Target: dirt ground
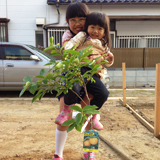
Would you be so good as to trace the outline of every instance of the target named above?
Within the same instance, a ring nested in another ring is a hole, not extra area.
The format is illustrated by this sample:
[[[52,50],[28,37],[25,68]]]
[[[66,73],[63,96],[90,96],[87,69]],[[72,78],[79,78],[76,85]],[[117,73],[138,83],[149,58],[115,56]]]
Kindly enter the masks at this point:
[[[59,104],[57,98],[45,97],[41,102],[37,101],[31,104],[31,98],[17,98],[9,99],[5,98],[0,98],[0,160],[51,160],[54,154],[55,138],[55,133],[56,125],[54,121],[59,111]],[[160,160],[160,140],[154,137],[154,134],[144,127],[132,114],[129,110],[120,103],[119,97],[122,97],[122,90],[110,91],[110,96],[108,100],[101,109],[101,122],[104,126],[104,129],[98,133],[115,146],[122,152],[133,160]],[[154,104],[155,102],[154,91],[131,91],[127,91],[127,103],[136,110],[142,112],[150,121],[153,126],[154,120]],[[83,134],[74,130],[69,132],[66,144],[64,150],[64,160],[82,160],[83,149]],[[125,159],[101,140],[100,139],[99,147],[99,151],[96,155],[96,160],[121,160]]]

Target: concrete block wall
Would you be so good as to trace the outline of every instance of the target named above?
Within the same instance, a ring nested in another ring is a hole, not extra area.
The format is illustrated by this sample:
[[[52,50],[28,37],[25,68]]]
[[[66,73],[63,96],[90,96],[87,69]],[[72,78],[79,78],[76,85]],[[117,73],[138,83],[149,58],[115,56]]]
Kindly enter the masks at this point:
[[[139,87],[146,86],[148,87],[155,86],[156,70],[154,69],[142,70],[144,69],[126,69],[126,86],[129,87]],[[108,73],[110,77],[109,87],[110,86],[111,87],[121,87],[123,86],[123,82],[122,71],[121,69],[108,69]]]

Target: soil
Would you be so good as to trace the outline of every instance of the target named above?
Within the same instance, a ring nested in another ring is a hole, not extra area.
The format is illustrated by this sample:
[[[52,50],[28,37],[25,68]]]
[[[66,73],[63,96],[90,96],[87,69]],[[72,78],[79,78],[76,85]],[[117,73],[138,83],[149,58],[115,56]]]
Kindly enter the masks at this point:
[[[0,160],[51,160],[53,157],[55,149],[55,133],[56,125],[54,121],[59,111],[59,103],[57,99],[50,96],[38,101],[31,103],[31,98],[21,97],[23,98],[0,98]],[[99,134],[117,148],[131,159],[136,160],[160,160],[160,140],[137,120],[129,110],[120,103],[119,98],[122,97],[122,90],[110,91],[110,96],[108,100],[101,109],[100,118],[101,123],[104,125],[104,130],[100,131]],[[134,108],[136,110],[143,113],[150,121],[153,126],[154,123],[154,105],[155,101],[154,92],[149,90],[145,91],[131,91],[127,91],[127,104]],[[83,140],[84,134],[76,131],[77,130],[72,130],[68,135],[67,141],[64,150],[64,160],[82,160],[83,149]],[[123,160],[125,158],[112,149],[109,145],[100,140],[99,145],[99,150],[96,154],[96,160]]]

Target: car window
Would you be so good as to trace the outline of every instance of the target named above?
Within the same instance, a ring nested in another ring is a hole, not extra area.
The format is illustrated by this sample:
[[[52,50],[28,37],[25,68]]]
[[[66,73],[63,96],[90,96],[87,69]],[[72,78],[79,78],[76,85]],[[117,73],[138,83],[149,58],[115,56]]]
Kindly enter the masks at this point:
[[[5,55],[7,60],[31,60],[30,57],[30,55],[32,55],[30,52],[23,48],[19,47],[15,46],[17,47],[10,46],[6,46],[4,47]]]
[[[37,52],[39,52],[37,53],[44,57],[45,56],[49,58],[50,59],[58,59],[55,57],[53,57],[48,54],[49,53],[44,52],[37,48],[33,46],[29,45],[27,45],[28,47]]]

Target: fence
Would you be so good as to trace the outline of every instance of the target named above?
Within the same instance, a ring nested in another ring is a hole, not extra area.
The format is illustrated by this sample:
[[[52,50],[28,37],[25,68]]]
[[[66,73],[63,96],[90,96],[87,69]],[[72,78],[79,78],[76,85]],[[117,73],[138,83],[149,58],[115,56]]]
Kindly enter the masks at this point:
[[[112,48],[111,51],[114,55],[114,64],[109,68],[120,68],[122,67],[122,63],[125,62],[126,64],[126,68],[155,68],[156,63],[160,63],[160,48]]]
[[[158,36],[120,36],[116,37],[116,48],[160,48],[160,35],[156,35]]]
[[[115,44],[116,48],[112,48],[111,51],[114,55],[115,62],[111,68],[121,68],[122,63],[125,62],[126,64],[126,68],[155,68],[155,64],[158,63],[160,63],[160,35],[156,36],[122,36],[116,37],[116,42]],[[63,33],[68,29],[64,27],[65,28],[59,27],[61,28],[53,29],[48,29],[48,37],[54,36],[54,44],[60,43],[60,46],[62,46],[62,37]],[[111,35],[113,34],[112,32]]]

